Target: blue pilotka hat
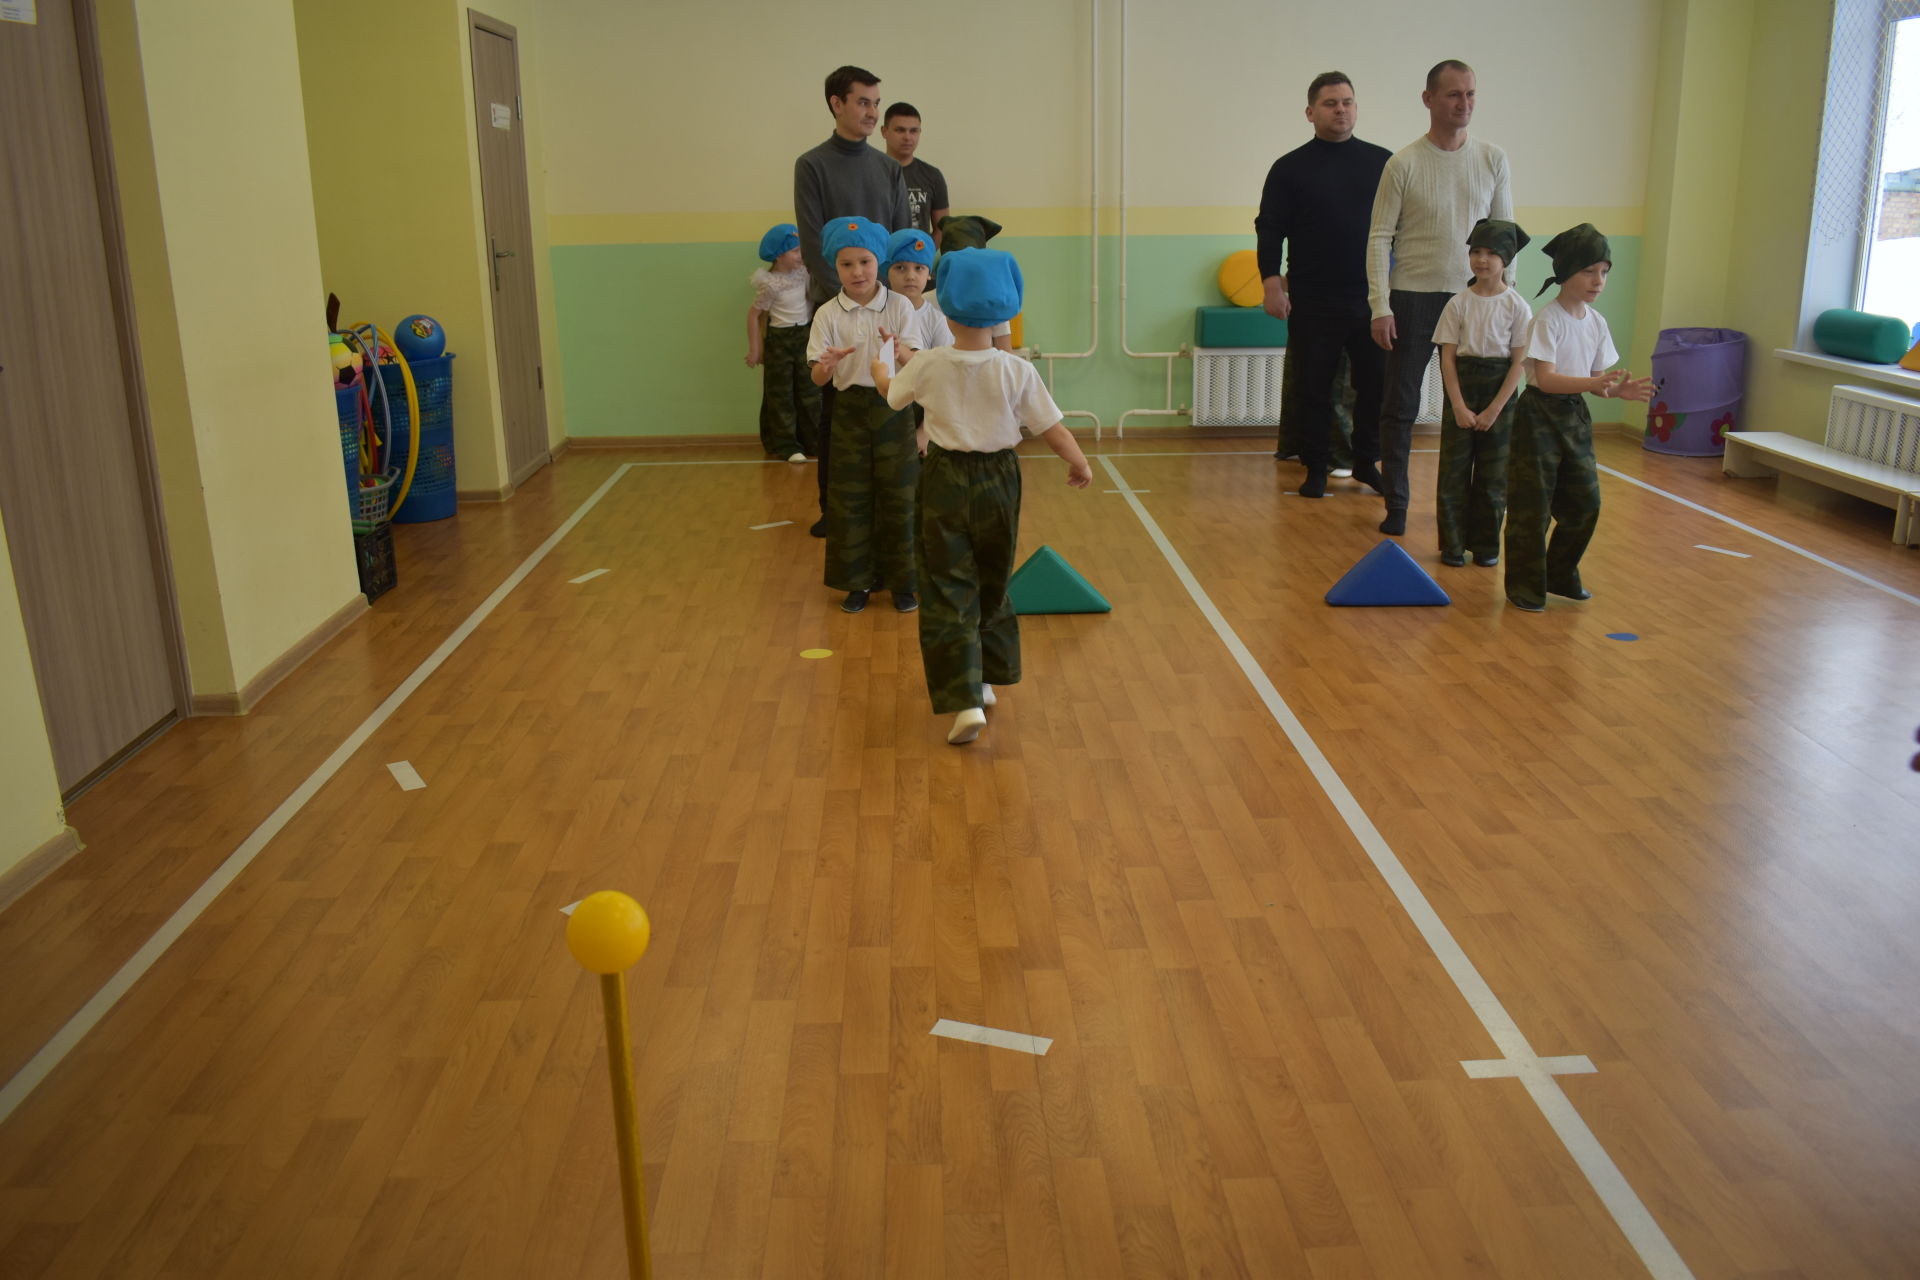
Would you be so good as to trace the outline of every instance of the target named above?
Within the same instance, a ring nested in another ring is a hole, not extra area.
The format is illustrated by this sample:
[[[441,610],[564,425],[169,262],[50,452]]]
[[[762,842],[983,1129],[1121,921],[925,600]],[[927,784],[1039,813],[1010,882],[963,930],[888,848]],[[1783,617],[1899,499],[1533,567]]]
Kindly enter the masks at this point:
[[[884,265],[889,268],[897,263],[916,263],[932,268],[935,258],[935,244],[932,236],[915,228],[904,228],[893,233],[889,239]]]
[[[935,270],[935,282],[942,311],[951,320],[970,327],[989,328],[1008,321],[1020,313],[1023,301],[1023,279],[1017,260],[1010,254],[999,250],[967,248],[941,255]]]
[[[887,254],[889,232],[882,226],[865,218],[854,216],[842,216],[829,221],[821,228],[822,254],[829,267],[834,264],[840,251],[849,248],[859,248],[871,252],[878,262],[884,262]]]
[[[790,223],[781,223],[770,228],[761,239],[758,252],[761,260],[770,263],[775,261],[783,254],[800,246],[798,227]]]

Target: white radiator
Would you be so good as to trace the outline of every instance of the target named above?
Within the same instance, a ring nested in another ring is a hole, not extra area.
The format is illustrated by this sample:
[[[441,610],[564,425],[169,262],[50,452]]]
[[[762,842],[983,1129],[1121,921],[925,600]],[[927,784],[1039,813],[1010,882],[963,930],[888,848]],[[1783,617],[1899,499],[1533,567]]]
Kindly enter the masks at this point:
[[[1920,402],[1857,386],[1834,386],[1831,396],[1825,443],[1829,447],[1857,457],[1910,472],[1920,472]]]
[[[1192,425],[1197,426],[1278,426],[1286,348],[1194,348]],[[1436,355],[1425,372],[1417,423],[1430,424],[1440,421],[1444,392]]]

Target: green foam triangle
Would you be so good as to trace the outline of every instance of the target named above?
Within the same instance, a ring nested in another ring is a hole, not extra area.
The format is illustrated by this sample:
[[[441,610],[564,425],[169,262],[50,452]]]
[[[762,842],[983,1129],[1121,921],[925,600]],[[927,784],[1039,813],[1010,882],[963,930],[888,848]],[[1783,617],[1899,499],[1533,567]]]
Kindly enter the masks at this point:
[[[1008,593],[1017,614],[1052,614],[1110,612],[1112,605],[1057,553],[1043,544],[1015,572],[1009,582]]]

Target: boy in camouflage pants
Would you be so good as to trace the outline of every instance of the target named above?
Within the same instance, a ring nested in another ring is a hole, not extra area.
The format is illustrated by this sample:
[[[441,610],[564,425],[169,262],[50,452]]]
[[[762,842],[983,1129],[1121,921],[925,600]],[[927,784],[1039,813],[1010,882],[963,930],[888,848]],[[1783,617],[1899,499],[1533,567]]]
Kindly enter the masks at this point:
[[[1526,353],[1530,383],[1519,399],[1508,462],[1505,589],[1509,602],[1523,611],[1542,612],[1548,593],[1580,601],[1591,598],[1577,567],[1595,531],[1600,504],[1591,419],[1583,394],[1646,402],[1653,392],[1652,379],[1634,379],[1628,371],[1606,372],[1618,359],[1605,318],[1592,305],[1604,289],[1611,266],[1609,241],[1590,224],[1583,223],[1555,237],[1545,248],[1555,270],[1547,283],[1561,286],[1556,300],[1539,309],[1530,327]],[[1549,543],[1549,518],[1555,523]]]
[[[997,702],[992,686],[1014,684],[1021,678],[1018,619],[1006,592],[1015,561],[1021,491],[1020,461],[1015,451],[1025,426],[1068,464],[1067,484],[1080,489],[1090,483],[1091,468],[1032,364],[992,346],[992,329],[1019,312],[1024,288],[1017,262],[1009,254],[987,249],[964,249],[941,256],[934,274],[955,343],[917,352],[895,377],[876,359],[870,373],[890,407],[924,404],[927,414],[919,436],[926,455],[919,477],[917,555],[924,600],[920,616],[921,651],[934,712],[956,715],[946,740],[956,745],[973,741],[985,726],[985,708]]]

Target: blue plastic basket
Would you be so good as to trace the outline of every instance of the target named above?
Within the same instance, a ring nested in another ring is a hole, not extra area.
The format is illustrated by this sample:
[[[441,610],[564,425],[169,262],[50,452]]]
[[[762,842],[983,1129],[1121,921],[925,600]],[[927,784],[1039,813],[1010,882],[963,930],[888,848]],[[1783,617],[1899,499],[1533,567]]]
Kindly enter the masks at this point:
[[[420,404],[421,427],[419,460],[407,496],[391,517],[398,523],[426,522],[450,517],[456,512],[456,484],[452,403],[454,354],[409,362]],[[391,468],[404,475],[411,442],[405,384],[398,365],[384,365],[379,368],[392,406],[393,443]]]

